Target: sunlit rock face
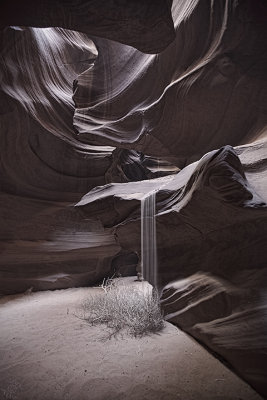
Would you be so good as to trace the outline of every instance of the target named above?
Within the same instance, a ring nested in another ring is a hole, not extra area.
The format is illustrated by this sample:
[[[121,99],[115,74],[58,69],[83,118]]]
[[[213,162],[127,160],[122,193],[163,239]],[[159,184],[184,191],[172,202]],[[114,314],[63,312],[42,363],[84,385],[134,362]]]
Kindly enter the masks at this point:
[[[1,54],[3,63],[1,70],[1,171],[0,218],[1,258],[0,263],[1,277],[0,294],[20,292],[32,287],[36,290],[67,287],[90,284],[97,281],[110,273],[113,259],[121,250],[112,232],[104,227],[94,216],[85,219],[72,206],[89,190],[112,180],[123,182],[133,179],[133,173],[141,179],[154,176],[153,167],[157,161],[150,160],[134,151],[122,150],[118,156],[113,147],[103,146],[92,146],[81,143],[75,138],[72,121],[74,109],[73,96],[73,81],[83,71],[91,68],[98,53],[93,43],[86,35],[57,28],[7,28],[0,34],[4,47]],[[167,173],[172,173],[165,162],[162,168],[167,166]],[[124,252],[124,258],[129,256]]]
[[[104,176],[111,163],[112,148],[106,147],[97,148],[81,144],[73,137],[72,118],[74,108],[72,98],[72,82],[79,73],[91,66],[97,54],[94,44],[86,35],[60,29],[48,28],[43,30],[35,28],[7,28],[2,33],[2,42],[4,46],[2,51],[1,86],[2,91],[1,104],[1,192],[0,196],[1,208],[1,284],[0,293],[20,292],[32,287],[36,290],[71,286],[97,280],[102,277],[104,269],[108,274],[113,256],[120,250],[111,233],[103,229],[102,225],[93,220],[84,220],[69,207],[79,199],[81,195],[97,185],[106,183]]]
[[[72,97],[76,78],[85,71],[91,70],[98,55],[95,45],[87,35],[58,28],[41,28],[9,27],[1,32],[2,53],[1,84],[1,178],[1,199],[0,220],[1,256],[0,265],[1,275],[0,294],[20,292],[32,287],[37,290],[85,285],[97,282],[112,271],[120,269],[123,261],[131,265],[135,253],[121,251],[112,231],[104,228],[102,223],[93,215],[85,220],[73,206],[87,192],[100,185],[110,182],[127,182],[137,179],[146,179],[177,172],[178,168],[166,161],[160,161],[132,150],[117,149],[109,146],[100,146],[84,144],[77,140],[73,126],[74,103]]]
[[[133,273],[141,258],[140,203],[143,196],[156,190],[156,215],[158,254],[158,281],[162,296],[162,305],[168,320],[176,323],[226,359],[259,391],[266,395],[266,337],[267,183],[266,111],[267,107],[266,8],[265,1],[219,1],[174,0],[172,10],[175,28],[175,35],[169,19],[170,2],[148,1],[89,2],[57,1],[55,7],[43,1],[37,8],[30,2],[14,16],[7,5],[5,14],[1,14],[3,29],[0,36],[1,47],[0,184],[0,294],[21,292],[31,287],[35,290],[53,289],[94,284],[105,276]],[[29,25],[48,26],[46,29],[24,27]]]
[[[267,13],[263,1],[258,2],[210,1],[185,0],[173,2],[173,17],[176,30],[176,38],[165,51],[156,55],[144,54],[135,49],[101,39],[93,39],[100,53],[92,69],[79,77],[75,85],[74,99],[76,106],[74,117],[74,125],[78,132],[79,140],[92,144],[105,144],[139,150],[147,154],[171,159],[180,167],[197,160],[207,152],[227,144],[236,145],[247,143],[259,138],[266,124],[266,100],[267,82],[266,77],[267,63],[265,50],[267,31],[265,20]],[[93,85],[88,84],[94,79]]]

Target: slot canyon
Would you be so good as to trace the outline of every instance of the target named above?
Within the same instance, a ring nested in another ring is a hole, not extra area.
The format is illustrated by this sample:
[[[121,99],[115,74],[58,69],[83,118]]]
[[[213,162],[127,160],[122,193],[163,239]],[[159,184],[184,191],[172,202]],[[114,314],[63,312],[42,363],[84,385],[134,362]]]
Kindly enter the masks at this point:
[[[96,286],[105,278],[115,276],[134,277],[140,269],[142,252],[141,211],[143,198],[154,192],[157,269],[156,277],[144,276],[152,285],[156,280],[166,321],[173,323],[226,363],[263,398],[267,398],[267,4],[265,0],[57,0],[53,1],[11,0],[1,4],[0,25],[1,60],[0,135],[0,296],[6,299],[29,291],[33,293]],[[214,396],[211,400],[232,398]],[[175,397],[157,397],[168,400]],[[66,397],[49,397],[58,400]]]

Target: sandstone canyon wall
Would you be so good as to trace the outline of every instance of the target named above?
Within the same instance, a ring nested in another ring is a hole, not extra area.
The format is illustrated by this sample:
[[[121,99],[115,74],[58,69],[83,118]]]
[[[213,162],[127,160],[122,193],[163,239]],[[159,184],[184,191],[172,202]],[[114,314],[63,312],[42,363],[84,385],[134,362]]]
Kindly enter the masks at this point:
[[[175,0],[172,5],[173,29],[169,1],[119,2],[56,1],[54,6],[45,0],[35,14],[33,2],[27,1],[24,8],[14,2],[20,12],[14,13],[8,4],[1,18],[1,66],[0,209],[0,294],[22,292],[31,287],[35,290],[52,289],[94,284],[104,277],[113,273],[134,270],[140,259],[140,203],[143,196],[155,189],[158,256],[158,280],[162,296],[162,305],[167,319],[174,322],[222,356],[262,394],[267,394],[266,379],[267,243],[267,145],[266,141],[267,109],[267,8],[264,1],[204,0]]]

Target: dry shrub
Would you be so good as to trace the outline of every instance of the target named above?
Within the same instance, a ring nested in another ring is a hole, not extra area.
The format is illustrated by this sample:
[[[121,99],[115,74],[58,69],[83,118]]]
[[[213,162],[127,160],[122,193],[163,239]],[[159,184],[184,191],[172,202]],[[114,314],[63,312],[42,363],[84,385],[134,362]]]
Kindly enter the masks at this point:
[[[145,282],[134,285],[126,285],[115,279],[104,281],[102,285],[103,292],[91,296],[82,304],[83,316],[82,318],[92,325],[105,324],[109,329],[109,337],[115,336],[119,333],[124,332],[134,337],[141,337],[153,333],[159,333],[164,327],[164,319],[160,307],[158,292]]]

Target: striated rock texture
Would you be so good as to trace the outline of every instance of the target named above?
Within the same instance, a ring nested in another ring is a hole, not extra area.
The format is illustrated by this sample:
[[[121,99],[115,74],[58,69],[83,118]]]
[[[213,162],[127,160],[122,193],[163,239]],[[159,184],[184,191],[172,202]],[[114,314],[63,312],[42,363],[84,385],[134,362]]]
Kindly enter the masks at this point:
[[[267,86],[266,21],[267,9],[265,1],[203,0],[175,0],[172,6],[175,34],[170,19],[171,2],[167,1],[70,1],[42,2],[36,7],[31,0],[23,2],[4,2],[5,12],[1,12],[0,123],[0,294],[23,292],[32,286],[35,291],[93,284],[108,275],[133,273],[140,262],[140,200],[152,190],[156,191],[157,208],[158,280],[162,295],[162,304],[167,319],[177,324],[222,356],[263,395],[267,396],[266,377],[267,364],[266,357],[267,207],[267,152],[266,135]],[[17,14],[10,10],[17,6]]]
[[[182,0],[174,2],[172,11],[176,32],[175,39],[164,52],[157,55],[142,54],[138,50],[116,43],[94,38],[99,54],[93,68],[79,77],[75,85],[74,99],[76,106],[74,117],[74,125],[78,133],[79,140],[92,144],[104,144],[138,150],[150,155],[167,158],[181,168],[185,165],[197,160],[205,153],[227,144],[236,145],[248,143],[259,138],[264,130],[267,120],[266,114],[267,70],[266,42],[267,32],[267,7],[264,1],[255,2],[248,0],[242,2],[219,0],[213,1]]]
[[[234,149],[229,146],[208,153],[200,161],[189,165],[176,175],[150,180],[132,183],[119,183],[97,188],[86,194],[76,206],[85,216],[96,215],[105,227],[114,227],[117,240],[124,250],[141,254],[140,231],[140,198],[152,191],[157,191],[157,210],[158,280],[162,293],[162,306],[167,320],[175,323],[227,360],[234,369],[261,393],[266,395],[267,346],[266,316],[267,310],[266,292],[267,288],[267,178],[267,142],[263,141],[251,145],[241,146]]]
[[[1,151],[0,202],[0,246],[1,250],[0,267],[0,294],[20,292],[32,287],[36,290],[85,285],[94,283],[108,274],[121,268],[123,262],[130,266],[136,258],[135,254],[123,252],[115,240],[113,232],[104,228],[102,223],[93,215],[85,220],[73,206],[88,191],[107,182],[126,182],[136,179],[145,179],[178,172],[178,168],[166,161],[160,161],[132,150],[115,149],[114,147],[90,145],[79,142],[75,136],[73,126],[74,103],[72,99],[73,91],[73,82],[83,71],[92,69],[94,62],[98,55],[95,45],[87,35],[58,28],[25,28],[14,27],[4,29],[1,33],[1,41],[3,48],[1,54],[1,110],[0,125],[1,129],[0,144]]]
[[[267,366],[267,318],[267,303],[266,299],[267,279],[267,222],[266,204],[267,200],[267,148],[266,141],[249,146],[243,146],[235,149],[242,163],[242,170],[233,157],[226,156],[218,166],[214,165],[200,193],[193,195],[189,204],[180,210],[180,220],[185,225],[183,237],[176,241],[178,245],[177,264],[169,267],[169,258],[161,259],[163,282],[172,281],[163,288],[162,304],[167,320],[174,322],[224,358],[244,378],[265,397],[267,392],[266,376]],[[192,227],[188,226],[188,220],[193,221]],[[185,238],[190,236],[191,244]],[[170,272],[176,270],[176,277]],[[245,172],[246,181],[241,170]],[[199,214],[193,218],[194,213]]]

